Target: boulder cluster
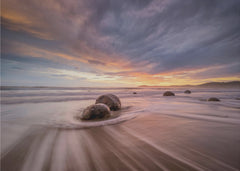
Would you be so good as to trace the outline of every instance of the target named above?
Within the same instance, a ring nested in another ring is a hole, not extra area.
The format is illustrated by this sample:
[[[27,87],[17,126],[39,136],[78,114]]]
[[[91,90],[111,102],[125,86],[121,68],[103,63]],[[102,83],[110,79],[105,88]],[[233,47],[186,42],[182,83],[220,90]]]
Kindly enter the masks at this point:
[[[79,117],[80,119],[85,120],[100,119],[107,118],[111,116],[111,112],[109,111],[113,111],[120,110],[121,108],[121,104],[120,100],[116,95],[110,94],[104,94],[106,95],[102,95],[97,98],[95,104],[91,105],[84,109],[80,116]]]
[[[163,93],[163,96],[175,96],[175,94],[174,93],[170,91],[167,91]],[[221,100],[215,97],[210,97],[212,98],[207,99],[207,101],[213,101],[218,102]],[[184,93],[187,94],[191,94],[191,91],[189,90],[185,90]]]
[[[121,109],[121,102],[119,98],[115,95],[111,94],[105,94],[100,96],[96,99],[96,100],[95,104],[91,105],[84,109],[82,113],[78,117],[83,120],[101,119],[110,117],[111,115],[111,111],[116,111]],[[174,93],[170,91],[167,91],[163,93],[163,96],[175,96],[175,94]],[[210,97],[212,98],[207,99],[207,101],[216,101],[214,102],[220,101],[219,99],[215,97]],[[191,94],[191,90],[187,90],[183,92],[186,94]],[[133,92],[133,94],[137,94],[137,92]]]

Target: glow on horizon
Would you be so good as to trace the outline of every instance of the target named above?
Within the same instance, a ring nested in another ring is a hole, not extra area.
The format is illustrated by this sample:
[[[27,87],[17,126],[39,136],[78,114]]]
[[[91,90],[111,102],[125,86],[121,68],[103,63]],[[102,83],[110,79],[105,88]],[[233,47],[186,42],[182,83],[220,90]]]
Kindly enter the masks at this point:
[[[167,75],[163,76],[155,75],[145,75],[140,73],[136,73],[131,76],[127,76],[105,75],[98,75],[93,73],[83,72],[64,70],[50,69],[47,71],[41,73],[52,75],[50,74],[58,75],[68,80],[72,80],[80,78],[87,80],[92,84],[88,84],[90,85],[94,85],[94,83],[106,83],[105,87],[107,84],[116,85],[120,83],[121,83],[121,86],[139,86],[143,85],[154,86],[159,86],[190,85],[196,85],[208,82],[226,82],[239,79],[239,77],[231,77],[210,79],[200,80],[202,81],[189,79],[184,78],[176,79],[174,75]]]

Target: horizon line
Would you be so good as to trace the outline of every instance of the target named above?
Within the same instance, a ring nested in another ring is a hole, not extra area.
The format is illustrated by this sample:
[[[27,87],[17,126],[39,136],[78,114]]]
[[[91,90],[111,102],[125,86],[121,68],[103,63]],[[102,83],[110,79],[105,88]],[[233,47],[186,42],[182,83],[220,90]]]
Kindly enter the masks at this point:
[[[2,87],[14,87],[31,88],[136,88],[153,87],[170,87],[177,86],[181,87],[188,86],[198,86],[211,83],[228,83],[239,82],[240,84],[240,80],[232,80],[234,81],[220,82],[207,82],[199,84],[194,84],[196,85],[191,84],[179,85],[147,85],[131,86],[117,86],[119,87],[113,86],[108,86],[110,87],[103,86],[105,87],[101,86],[97,87],[98,86],[43,86],[45,85],[37,86],[38,85],[34,86],[30,86],[20,85],[21,86],[15,85],[17,86],[11,85],[2,85],[0,86],[2,90]]]

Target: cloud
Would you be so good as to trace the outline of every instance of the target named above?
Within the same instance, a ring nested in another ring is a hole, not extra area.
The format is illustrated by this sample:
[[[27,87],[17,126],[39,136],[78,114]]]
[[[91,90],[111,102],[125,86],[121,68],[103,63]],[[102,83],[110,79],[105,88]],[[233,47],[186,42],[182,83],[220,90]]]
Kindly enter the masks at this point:
[[[31,61],[38,63],[37,58],[43,58],[56,64],[59,69],[66,67],[68,69],[76,68],[80,72],[85,72],[96,73],[100,75],[106,74],[106,77],[114,76],[121,81],[125,78],[126,82],[130,79],[138,80],[139,84],[144,79],[155,84],[159,81],[170,81],[170,74],[179,79],[183,77],[191,79],[213,79],[225,76],[230,77],[234,77],[239,74],[240,61],[240,22],[239,18],[240,2],[237,0],[221,0],[217,1],[206,0],[200,1],[188,0],[184,1],[178,0],[131,0],[127,1],[107,0],[96,1],[94,0],[83,1],[73,0],[66,1],[62,0],[41,1],[33,0],[25,0],[20,3],[16,0],[4,0],[2,4],[1,24],[3,29],[3,56],[15,55],[20,58],[27,57]],[[207,68],[213,68],[208,73],[204,72],[196,74],[199,70],[203,70]],[[234,66],[235,67],[228,67],[219,71],[218,66]],[[196,70],[195,74],[188,72]],[[48,66],[42,62],[42,66]]]
[[[105,65],[105,63],[100,61],[94,60],[88,60],[88,63],[92,64],[101,65]]]

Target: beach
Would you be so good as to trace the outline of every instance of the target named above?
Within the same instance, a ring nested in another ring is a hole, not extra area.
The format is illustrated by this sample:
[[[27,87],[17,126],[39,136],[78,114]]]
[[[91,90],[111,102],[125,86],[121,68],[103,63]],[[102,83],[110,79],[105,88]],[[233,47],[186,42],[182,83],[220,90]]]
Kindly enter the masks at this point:
[[[171,171],[200,170],[235,171],[240,170],[240,99],[240,89],[223,89],[190,87],[192,94],[184,94],[186,88],[176,87],[154,88],[56,88],[33,88],[19,87],[10,89],[1,90],[1,169],[5,171],[19,170],[26,171],[37,171],[44,170],[57,171],[100,170],[105,171],[120,170],[147,170],[152,171],[156,170]],[[120,98],[122,105],[122,110],[111,112],[115,117],[106,120],[94,121],[82,121],[75,118],[88,106],[95,103],[96,97],[107,93],[116,94]],[[165,97],[161,95],[167,90],[171,90],[176,94],[172,97]],[[210,102],[206,100],[211,97],[218,97],[221,102]]]

